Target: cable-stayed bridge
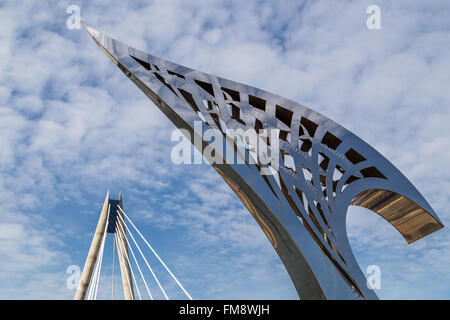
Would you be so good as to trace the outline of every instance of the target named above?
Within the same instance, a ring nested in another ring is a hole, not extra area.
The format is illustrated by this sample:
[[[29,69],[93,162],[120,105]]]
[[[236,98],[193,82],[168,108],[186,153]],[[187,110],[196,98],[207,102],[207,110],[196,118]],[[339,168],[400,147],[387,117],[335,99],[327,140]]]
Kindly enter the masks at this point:
[[[111,298],[114,299],[115,268],[115,264],[116,255],[119,261],[121,278],[123,289],[124,298],[127,300],[144,299],[154,299],[155,295],[150,289],[149,281],[154,281],[165,299],[169,301],[169,296],[161,283],[154,268],[152,268],[148,258],[144,253],[146,251],[153,255],[163,268],[173,280],[188,299],[192,300],[192,297],[177,278],[126,213],[123,208],[122,193],[119,195],[118,199],[111,197],[108,190],[100,215],[81,277],[78,288],[75,295],[75,300],[96,300],[98,296],[102,268],[105,264],[103,258],[108,234],[112,234],[113,237],[108,238],[113,241],[112,268],[112,275]],[[146,278],[146,274],[143,268],[147,268],[151,275],[151,279]],[[141,248],[138,241],[140,239],[144,243],[147,248]],[[139,257],[144,263],[139,263]]]

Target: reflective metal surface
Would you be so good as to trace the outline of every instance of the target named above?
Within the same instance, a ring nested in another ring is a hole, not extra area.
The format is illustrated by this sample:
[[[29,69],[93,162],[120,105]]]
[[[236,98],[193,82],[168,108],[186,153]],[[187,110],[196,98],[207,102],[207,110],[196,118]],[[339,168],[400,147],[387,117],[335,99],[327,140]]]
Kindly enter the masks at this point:
[[[411,183],[387,160],[369,145],[340,125],[302,105],[262,90],[187,68],[156,57],[125,45],[102,34],[92,28],[84,26],[96,42],[113,61],[160,109],[178,128],[187,130],[191,136],[202,139],[201,129],[215,128],[222,132],[223,145],[236,143],[227,138],[226,129],[276,129],[279,135],[279,169],[271,175],[261,174],[263,165],[249,161],[249,149],[237,156],[245,158],[245,164],[238,164],[227,161],[224,149],[216,149],[215,159],[222,157],[224,164],[212,163],[212,165],[242,201],[265,233],[283,262],[301,299],[377,299],[376,294],[366,286],[366,280],[353,255],[348,241],[346,229],[346,213],[349,205],[357,205],[373,210],[398,230],[409,244],[443,227],[435,212]],[[194,125],[194,121],[203,121],[200,129]],[[268,140],[269,149],[276,145]],[[201,140],[204,147],[210,143],[205,140]]]

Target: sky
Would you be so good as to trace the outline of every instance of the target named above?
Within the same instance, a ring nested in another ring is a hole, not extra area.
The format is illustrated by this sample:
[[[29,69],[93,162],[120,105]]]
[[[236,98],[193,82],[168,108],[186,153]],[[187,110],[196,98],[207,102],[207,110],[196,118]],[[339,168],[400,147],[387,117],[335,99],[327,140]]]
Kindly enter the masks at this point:
[[[297,294],[278,256],[248,211],[210,165],[177,165],[172,163],[170,153],[175,143],[170,141],[174,126],[113,64],[84,31],[66,27],[68,5],[79,5],[83,21],[100,31],[135,48],[191,68],[263,89],[305,105],[342,125],[373,146],[396,166],[421,192],[446,226],[450,225],[450,107],[450,3],[444,0],[386,1],[216,1],[212,0],[180,1],[4,1],[0,3],[0,239],[0,299],[72,299],[76,290],[67,287],[69,265],[83,267],[107,189],[114,195],[123,192],[125,210],[194,299],[298,299]],[[381,271],[381,288],[375,292],[381,299],[450,299],[450,234],[447,227],[410,245],[385,220],[363,208],[349,207],[347,222],[352,249],[364,272],[369,265],[378,265]],[[104,264],[99,285],[99,298],[111,299],[112,281],[112,249],[109,241],[105,248]],[[185,298],[182,293],[152,257],[151,263],[171,298]],[[369,30],[366,25],[368,5],[380,6],[381,30]],[[121,298],[119,278],[115,278],[116,298]],[[154,282],[149,284],[156,298],[162,298]]]

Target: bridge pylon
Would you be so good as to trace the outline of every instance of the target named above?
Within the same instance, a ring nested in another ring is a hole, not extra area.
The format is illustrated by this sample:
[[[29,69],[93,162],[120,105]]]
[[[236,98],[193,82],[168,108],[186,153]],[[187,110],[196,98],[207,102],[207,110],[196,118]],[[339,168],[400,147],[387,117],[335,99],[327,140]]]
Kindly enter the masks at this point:
[[[79,284],[73,300],[85,300],[87,297],[88,290],[92,282],[96,264],[102,247],[108,233],[114,234],[114,241],[117,246],[124,296],[126,300],[134,300],[133,281],[132,283],[131,267],[129,263],[128,246],[126,239],[126,230],[123,222],[124,220],[123,214],[119,207],[123,209],[122,193],[121,192],[118,199],[111,197],[108,190],[102,207],[97,225],[88,254],[81,276]],[[118,218],[120,214],[122,219]]]

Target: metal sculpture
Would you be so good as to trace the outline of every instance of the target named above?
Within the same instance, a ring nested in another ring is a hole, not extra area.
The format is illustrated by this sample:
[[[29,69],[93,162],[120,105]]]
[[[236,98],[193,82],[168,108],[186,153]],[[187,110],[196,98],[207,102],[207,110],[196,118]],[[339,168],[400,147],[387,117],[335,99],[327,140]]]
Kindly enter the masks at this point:
[[[377,299],[376,294],[366,284],[366,279],[351,251],[346,230],[346,215],[348,206],[355,205],[367,208],[378,214],[398,230],[409,244],[443,227],[435,212],[411,183],[387,160],[369,145],[340,125],[302,105],[265,91],[184,67],[127,46],[106,36],[85,24],[85,28],[99,46],[113,61],[177,127],[201,142],[199,149],[211,146],[212,142],[202,137],[201,131],[210,128],[218,130],[222,133],[223,146],[232,146],[235,154],[244,164],[229,161],[224,148],[214,148],[214,160],[211,164],[233,190],[254,217],[276,250],[291,278],[301,299]],[[227,129],[248,129],[276,131],[278,141],[261,136],[258,143],[265,142],[271,153],[279,152],[280,158],[275,169],[269,165],[272,174],[267,174],[267,166],[252,157],[252,145],[243,150],[238,148],[238,142],[227,136]],[[201,126],[196,126],[195,121],[201,121]]]

